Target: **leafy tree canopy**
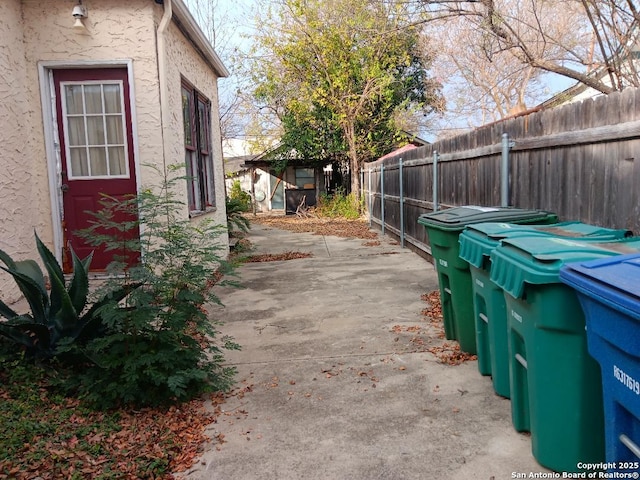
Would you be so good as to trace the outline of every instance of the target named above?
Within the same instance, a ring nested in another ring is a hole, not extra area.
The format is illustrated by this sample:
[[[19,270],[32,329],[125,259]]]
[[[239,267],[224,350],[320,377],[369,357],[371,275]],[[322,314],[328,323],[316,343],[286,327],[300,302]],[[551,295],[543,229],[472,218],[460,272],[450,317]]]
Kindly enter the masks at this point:
[[[411,27],[409,13],[403,5],[384,2],[355,0],[277,0],[266,12],[257,41],[261,55],[251,67],[256,84],[254,94],[258,101],[271,109],[281,122],[284,132],[283,143],[308,158],[347,160],[351,171],[357,172],[363,161],[374,159],[387,152],[396,144],[400,130],[397,119],[400,112],[405,115],[425,114],[441,106],[439,86],[427,74],[431,59],[423,47],[417,27]],[[351,175],[352,190],[357,194],[359,190],[358,175]]]

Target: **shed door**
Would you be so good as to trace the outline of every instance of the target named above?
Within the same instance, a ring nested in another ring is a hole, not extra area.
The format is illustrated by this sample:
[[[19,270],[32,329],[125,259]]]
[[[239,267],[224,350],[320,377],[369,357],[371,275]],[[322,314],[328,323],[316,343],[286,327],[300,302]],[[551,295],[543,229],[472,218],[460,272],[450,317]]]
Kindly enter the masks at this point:
[[[53,75],[55,88],[57,121],[62,165],[63,217],[63,267],[66,273],[71,270],[70,246],[82,259],[94,250],[91,271],[103,271],[116,255],[128,254],[128,264],[136,263],[139,258],[139,252],[111,251],[107,253],[103,247],[95,248],[78,236],[77,232],[89,226],[96,219],[86,212],[101,210],[102,193],[117,198],[129,198],[136,194],[136,185],[129,89],[126,69],[89,69],[55,70]],[[119,221],[132,220],[131,214],[122,213],[115,219]],[[135,238],[140,234],[136,228],[126,234],[126,238]]]
[[[270,189],[271,193],[270,196],[271,210],[281,210],[285,208],[284,199],[284,186],[282,177],[285,173],[281,173],[279,176],[274,170],[270,170]]]

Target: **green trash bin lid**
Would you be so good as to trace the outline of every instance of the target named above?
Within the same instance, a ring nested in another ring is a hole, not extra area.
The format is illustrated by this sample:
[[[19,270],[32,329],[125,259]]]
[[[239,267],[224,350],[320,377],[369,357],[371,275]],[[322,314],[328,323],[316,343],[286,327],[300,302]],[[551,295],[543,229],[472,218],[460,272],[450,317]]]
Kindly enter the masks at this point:
[[[491,280],[505,291],[515,298],[521,298],[524,292],[525,284],[541,285],[556,283],[560,283],[559,272],[564,263],[584,261],[627,253],[640,252],[640,238],[635,238],[598,242],[589,242],[556,237],[534,236],[503,239],[499,246],[491,252]]]
[[[611,240],[622,239],[634,235],[630,230],[623,229],[619,230],[600,227],[576,221],[558,223],[550,225],[523,225],[508,223],[499,223],[495,222],[474,224],[468,226],[459,236],[460,250],[460,257],[473,266],[481,269],[485,257],[489,257],[492,250],[498,246],[502,239],[526,236],[553,236],[593,241]]]
[[[533,210],[505,207],[462,206],[422,215],[418,218],[418,223],[424,226],[446,231],[462,231],[467,225],[486,222],[523,223],[545,223],[549,224],[556,223],[558,219],[557,215],[550,212],[539,210]]]

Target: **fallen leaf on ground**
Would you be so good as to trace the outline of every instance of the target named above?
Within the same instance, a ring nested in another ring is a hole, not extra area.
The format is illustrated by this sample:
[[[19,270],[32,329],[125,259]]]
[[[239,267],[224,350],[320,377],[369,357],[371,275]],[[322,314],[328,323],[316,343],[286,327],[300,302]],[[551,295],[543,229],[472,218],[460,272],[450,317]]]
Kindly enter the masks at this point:
[[[435,355],[441,363],[452,365],[459,365],[465,362],[477,360],[477,355],[467,353],[460,350],[460,346],[457,342],[454,341],[450,342],[446,342],[440,346],[434,346],[426,350]]]
[[[265,254],[253,255],[246,257],[244,261],[248,263],[260,263],[264,262],[285,261],[297,259],[308,258],[314,256],[310,253],[298,252],[288,251],[290,252],[286,252],[278,254]]]

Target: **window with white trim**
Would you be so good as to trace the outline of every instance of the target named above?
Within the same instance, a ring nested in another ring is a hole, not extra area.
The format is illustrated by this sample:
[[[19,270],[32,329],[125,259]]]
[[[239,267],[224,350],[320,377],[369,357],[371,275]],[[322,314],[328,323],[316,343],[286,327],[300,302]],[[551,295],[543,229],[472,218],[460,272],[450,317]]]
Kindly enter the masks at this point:
[[[61,82],[61,88],[64,101],[61,103],[63,112],[67,166],[70,179],[121,178],[129,178],[127,144],[124,109],[123,86],[121,81],[85,81],[81,82]]]
[[[192,214],[206,211],[215,207],[215,198],[214,175],[211,142],[211,102],[194,88],[186,83],[182,83],[182,105],[184,130],[185,160],[187,172],[187,182],[189,205],[189,209]]]

